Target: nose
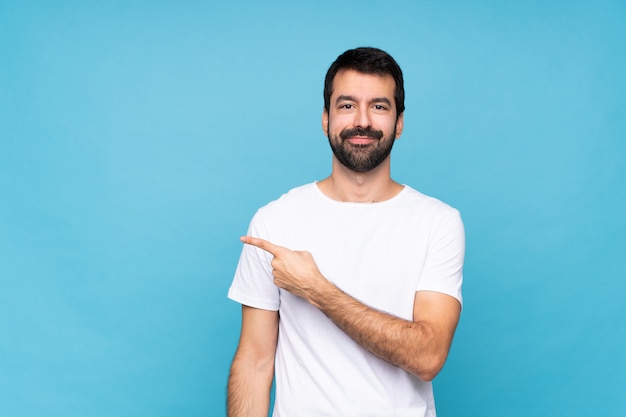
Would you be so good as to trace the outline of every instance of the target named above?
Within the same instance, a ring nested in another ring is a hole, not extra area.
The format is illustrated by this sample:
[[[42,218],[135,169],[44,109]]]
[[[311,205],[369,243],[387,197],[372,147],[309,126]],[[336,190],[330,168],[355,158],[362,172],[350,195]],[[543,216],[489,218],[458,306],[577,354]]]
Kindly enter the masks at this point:
[[[360,107],[356,110],[354,123],[355,127],[357,127],[366,128],[371,127],[371,121],[369,113],[367,107]]]

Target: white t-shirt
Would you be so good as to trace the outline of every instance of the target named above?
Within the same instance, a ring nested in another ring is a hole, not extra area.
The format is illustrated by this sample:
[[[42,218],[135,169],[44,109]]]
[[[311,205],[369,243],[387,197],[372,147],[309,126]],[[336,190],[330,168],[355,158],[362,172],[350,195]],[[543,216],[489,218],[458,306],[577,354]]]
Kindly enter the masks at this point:
[[[412,320],[415,291],[425,290],[446,293],[462,302],[461,289],[465,242],[463,225],[458,211],[436,199],[426,196],[407,186],[392,199],[376,203],[355,203],[335,201],[324,195],[314,182],[294,189],[258,210],[251,222],[248,234],[294,250],[305,250],[311,252],[322,274],[342,290],[369,306],[408,320]],[[332,323],[325,315],[304,300],[276,287],[273,283],[271,263],[272,255],[253,246],[245,245],[228,296],[237,302],[256,308],[279,311],[279,333],[275,363],[276,391],[274,417],[371,416],[435,416],[435,410],[432,385],[376,357],[361,347]]]

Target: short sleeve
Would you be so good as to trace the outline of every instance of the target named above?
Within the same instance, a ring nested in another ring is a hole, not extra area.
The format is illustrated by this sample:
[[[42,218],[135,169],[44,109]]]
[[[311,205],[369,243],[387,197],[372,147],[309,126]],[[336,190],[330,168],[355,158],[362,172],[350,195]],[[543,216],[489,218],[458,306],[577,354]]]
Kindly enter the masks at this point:
[[[463,223],[459,213],[456,209],[452,210],[433,223],[430,233],[426,259],[420,278],[417,285],[416,291],[433,291],[443,293],[451,296],[463,303],[462,296],[463,267],[465,251],[465,233]]]
[[[251,307],[268,310],[277,311],[280,305],[279,289],[273,282],[272,268],[271,265],[272,255],[258,248],[251,245],[244,245],[242,250],[233,281],[228,292],[228,297],[232,300]],[[262,238],[268,239],[263,224],[258,212],[257,212],[250,224],[247,235]]]

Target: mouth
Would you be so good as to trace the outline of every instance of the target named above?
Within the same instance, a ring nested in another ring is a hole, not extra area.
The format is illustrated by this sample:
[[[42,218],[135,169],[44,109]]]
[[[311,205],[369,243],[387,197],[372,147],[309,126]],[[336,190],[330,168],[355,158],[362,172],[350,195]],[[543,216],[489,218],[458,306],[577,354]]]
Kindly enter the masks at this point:
[[[354,145],[362,145],[360,146],[368,145],[378,140],[370,137],[357,136],[353,136],[355,137],[351,137],[344,139],[345,141]]]
[[[339,136],[342,140],[355,145],[365,146],[380,140],[383,136],[383,132],[369,128],[354,128],[352,129],[346,129],[341,132]]]

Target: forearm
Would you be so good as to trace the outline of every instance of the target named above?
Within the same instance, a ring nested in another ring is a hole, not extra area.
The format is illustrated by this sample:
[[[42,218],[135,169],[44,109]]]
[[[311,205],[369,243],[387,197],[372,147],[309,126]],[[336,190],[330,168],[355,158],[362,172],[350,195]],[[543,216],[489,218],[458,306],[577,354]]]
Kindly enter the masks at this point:
[[[424,380],[431,380],[439,372],[445,360],[449,346],[442,345],[436,335],[436,330],[428,323],[409,321],[374,309],[364,304],[345,293],[329,282],[322,289],[311,294],[309,301],[319,309],[345,333],[361,346],[376,356]]]
[[[260,363],[247,359],[238,352],[233,361],[230,372],[228,383],[227,414],[228,417],[267,417],[270,403],[270,391],[274,372],[273,361],[265,361]]]

